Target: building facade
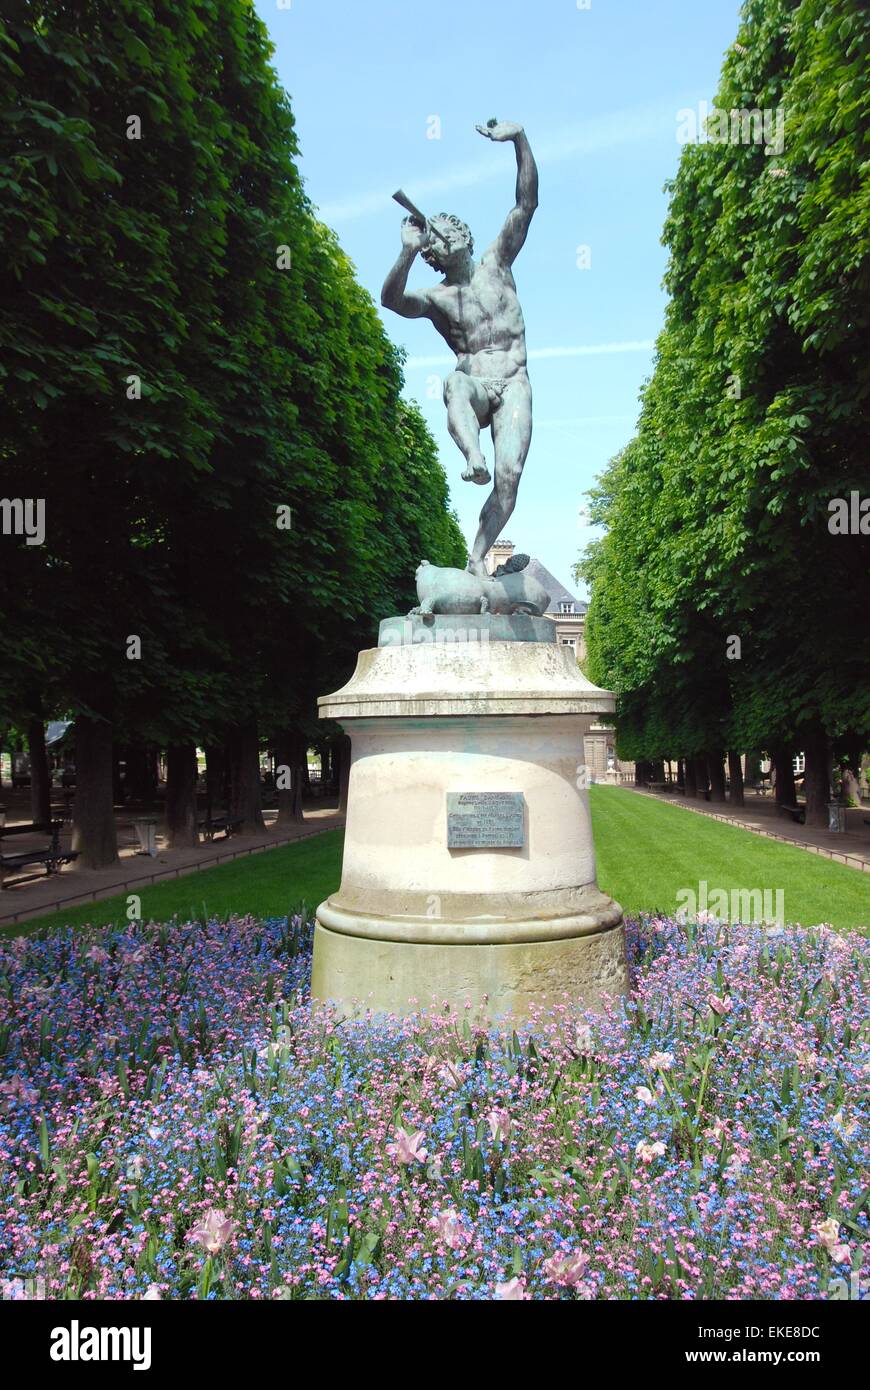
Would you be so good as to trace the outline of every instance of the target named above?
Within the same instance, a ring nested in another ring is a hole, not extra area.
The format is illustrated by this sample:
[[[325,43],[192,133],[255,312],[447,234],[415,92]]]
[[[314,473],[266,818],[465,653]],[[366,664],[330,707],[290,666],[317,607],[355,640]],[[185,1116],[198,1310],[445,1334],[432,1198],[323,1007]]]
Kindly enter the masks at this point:
[[[578,662],[582,662],[586,658],[585,635],[585,622],[588,605],[568,591],[537,559],[531,558],[527,570],[539,581],[550,596],[550,602],[545,614],[556,625],[556,640],[562,645],[571,647]],[[485,561],[488,572],[492,574],[497,566],[504,563],[513,556],[515,549],[514,542],[501,538],[493,545]]]
[[[550,602],[545,614],[556,626],[556,642],[571,648],[579,664],[586,659],[585,628],[588,605],[569,591],[535,558],[529,560],[528,571],[535,576],[550,596]],[[628,782],[634,779],[634,763],[619,761],[615,752],[615,731],[613,727],[590,722],[590,726],[584,736],[584,760],[590,782]],[[514,542],[501,538],[493,545],[485,561],[489,574],[514,555]]]

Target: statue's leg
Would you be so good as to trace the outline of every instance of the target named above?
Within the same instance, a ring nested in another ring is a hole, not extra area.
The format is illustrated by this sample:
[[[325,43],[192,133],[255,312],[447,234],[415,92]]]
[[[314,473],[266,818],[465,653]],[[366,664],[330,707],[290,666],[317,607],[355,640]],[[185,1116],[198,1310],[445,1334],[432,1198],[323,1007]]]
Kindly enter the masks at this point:
[[[443,393],[446,406],[449,432],[466,459],[466,467],[462,474],[464,480],[485,484],[490,481],[490,474],[480,446],[480,428],[488,422],[490,407],[488,394],[480,382],[463,372],[455,371],[446,378]]]
[[[492,431],[495,450],[494,487],[481,512],[478,532],[469,558],[468,569],[479,576],[487,573],[483,560],[512,514],[515,506],[519,482],[530,445],[532,424],[530,382],[523,372],[510,380],[504,389],[501,401],[492,413]]]

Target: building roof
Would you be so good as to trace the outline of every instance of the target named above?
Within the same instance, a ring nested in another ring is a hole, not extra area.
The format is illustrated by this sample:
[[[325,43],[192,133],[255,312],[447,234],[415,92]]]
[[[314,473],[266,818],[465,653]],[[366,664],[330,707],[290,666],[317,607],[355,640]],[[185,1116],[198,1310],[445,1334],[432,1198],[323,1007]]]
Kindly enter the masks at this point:
[[[579,615],[585,614],[588,609],[588,604],[578,598],[564,587],[537,559],[531,558],[527,567],[528,573],[538,580],[550,596],[550,602],[546,612],[552,615],[558,615],[560,611],[560,603],[568,601],[573,602],[575,606],[574,612]]]

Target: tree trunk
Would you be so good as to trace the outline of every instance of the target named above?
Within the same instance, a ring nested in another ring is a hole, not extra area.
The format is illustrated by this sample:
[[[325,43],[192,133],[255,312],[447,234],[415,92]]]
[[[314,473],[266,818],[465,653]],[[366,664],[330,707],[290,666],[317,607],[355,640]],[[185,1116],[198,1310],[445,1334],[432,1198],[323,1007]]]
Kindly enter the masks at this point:
[[[302,806],[302,791],[303,779],[302,768],[306,755],[306,746],[304,736],[293,730],[281,731],[276,741],[276,760],[279,768],[289,768],[291,775],[291,788],[277,787],[278,813],[276,825],[283,827],[304,821]],[[277,781],[282,780],[281,773],[277,773]]]
[[[842,789],[843,799],[846,804],[852,806],[860,806],[860,788],[857,775],[851,767],[844,767],[842,771]]]
[[[793,752],[791,748],[779,744],[773,751],[771,755],[775,786],[775,800],[778,805],[796,805],[796,793],[793,766]]]
[[[229,796],[228,811],[230,819],[241,821],[240,833],[259,833],[265,830],[262,809],[259,762],[259,742],[255,723],[251,721],[247,724],[235,726],[230,730],[227,745],[227,753],[229,776]]]
[[[839,741],[836,751],[841,768],[843,801],[849,805],[860,805],[860,776],[862,757],[862,740],[854,735],[849,735]]]
[[[756,749],[745,754],[744,761],[745,765],[744,782],[752,785],[761,782],[761,754]]]
[[[196,795],[197,772],[196,749],[195,744],[170,744],[167,751],[167,773],[165,814],[166,830],[170,848],[178,849],[198,846]]]
[[[338,808],[339,814],[347,815],[352,749],[351,740],[348,735],[343,735],[340,740],[339,747],[339,803]]]
[[[126,797],[139,802],[150,803],[156,799],[158,784],[157,751],[153,746],[140,743],[129,743],[125,750],[125,769],[124,788]]]
[[[695,760],[693,756],[687,756],[684,761],[684,768],[685,784],[684,793],[686,797],[694,797],[698,795]]]
[[[227,766],[226,749],[223,744],[207,744],[205,748],[206,762],[206,813],[209,819],[225,808],[227,803]]]
[[[739,753],[729,749],[728,760],[730,784],[730,805],[743,807],[745,803],[743,777],[741,757]]]
[[[697,798],[706,799],[706,795],[708,790],[708,768],[706,755],[705,754],[695,755],[693,759],[696,788],[695,794]]]
[[[113,766],[113,800],[116,806],[125,802],[125,794],[124,781],[121,775],[121,762],[124,751],[123,745],[117,742],[113,742],[112,762]]]
[[[712,802],[724,803],[726,799],[723,759],[724,755],[722,750],[716,750],[708,754],[707,758],[710,787],[710,798]]]
[[[828,827],[828,816],[827,806],[831,796],[831,757],[830,740],[818,729],[804,736],[806,812],[806,824],[818,827]]]
[[[95,869],[109,867],[118,862],[116,829],[113,812],[113,780],[112,727],[109,720],[79,716],[75,724],[76,785],[72,847],[79,852],[79,866]]]
[[[51,790],[43,720],[41,716],[31,718],[28,724],[28,743],[31,766],[31,818],[34,823],[47,824],[50,819]]]

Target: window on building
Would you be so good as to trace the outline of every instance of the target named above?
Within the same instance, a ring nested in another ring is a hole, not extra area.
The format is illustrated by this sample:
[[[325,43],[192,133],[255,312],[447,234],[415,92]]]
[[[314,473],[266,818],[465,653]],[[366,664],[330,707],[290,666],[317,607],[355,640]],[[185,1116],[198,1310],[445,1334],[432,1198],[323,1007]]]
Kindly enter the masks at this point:
[[[566,645],[574,649],[576,645],[575,639],[561,639],[561,644]]]
[[[564,614],[570,614],[574,612],[575,606],[573,601],[560,601],[560,611]]]

